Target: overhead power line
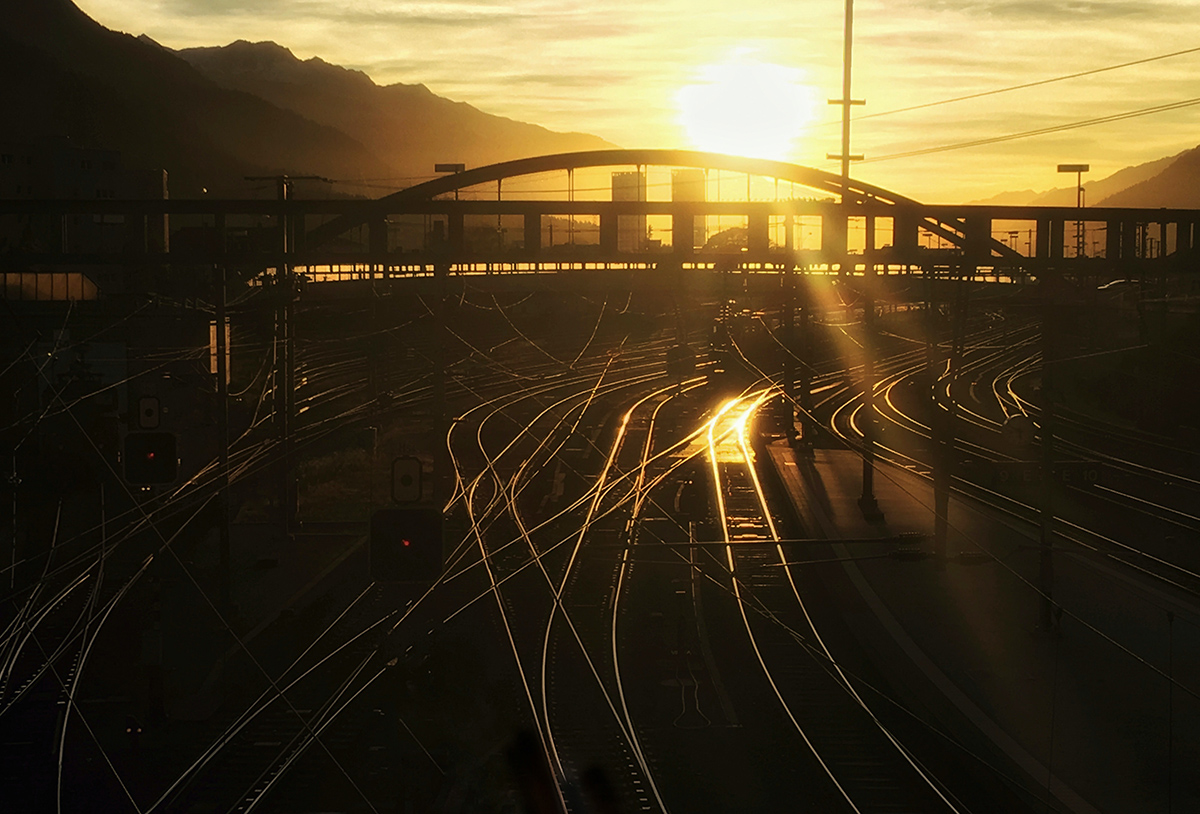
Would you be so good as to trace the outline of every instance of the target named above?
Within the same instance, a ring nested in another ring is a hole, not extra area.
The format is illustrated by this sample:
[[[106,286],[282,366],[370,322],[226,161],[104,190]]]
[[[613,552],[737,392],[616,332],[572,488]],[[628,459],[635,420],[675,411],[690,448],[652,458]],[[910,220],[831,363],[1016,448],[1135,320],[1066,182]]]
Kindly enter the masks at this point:
[[[1200,52],[1200,46],[1178,51],[1088,70],[965,95],[911,106],[862,115],[854,117],[856,121],[924,109],[937,106],[991,96],[1013,91],[1035,87],[1088,76],[1190,54]]]
[[[865,159],[861,163],[870,163],[925,155],[998,143],[1067,131],[1190,107],[1200,104],[1200,96],[1191,99],[1090,119],[1077,121],[1049,127],[939,146],[883,155]]]

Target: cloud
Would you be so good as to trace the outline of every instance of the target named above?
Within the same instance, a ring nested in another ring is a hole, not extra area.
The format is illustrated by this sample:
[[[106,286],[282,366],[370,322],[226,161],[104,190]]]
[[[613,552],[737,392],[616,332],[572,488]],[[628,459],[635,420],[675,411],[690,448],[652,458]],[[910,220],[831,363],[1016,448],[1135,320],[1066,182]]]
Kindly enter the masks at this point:
[[[1047,2],[1039,0],[938,0],[925,6],[934,10],[952,11],[967,16],[983,16],[1007,20],[1076,21],[1091,21],[1133,17],[1160,19],[1162,14],[1174,14],[1184,7],[1180,4],[1168,2],[1133,2],[1129,0],[1072,0],[1068,2]]]
[[[150,36],[171,48],[223,44],[237,39],[274,40],[303,58],[318,56],[331,63],[362,70],[379,83],[422,83],[434,92],[490,112],[563,130],[586,131],[628,145],[677,146],[682,143],[673,100],[679,88],[696,82],[703,66],[723,63],[736,48],[750,49],[763,62],[803,69],[820,100],[839,94],[844,0],[742,0],[732,7],[727,0],[92,0],[75,1],[103,25]],[[957,97],[1193,47],[1200,6],[1190,0],[858,0],[855,8],[854,97],[867,99],[865,114]],[[854,129],[854,150],[875,154],[992,136],[1189,98],[1200,55],[861,122]],[[861,167],[862,176],[916,197],[942,200],[985,197],[997,188],[1046,187],[1045,169],[1059,159],[1088,161],[1096,168],[1153,159],[1194,145],[1197,111],[1182,111],[1083,131]],[[838,129],[816,127],[801,135],[807,163],[829,169],[823,154],[838,150]],[[819,119],[837,119],[838,110],[821,105]]]

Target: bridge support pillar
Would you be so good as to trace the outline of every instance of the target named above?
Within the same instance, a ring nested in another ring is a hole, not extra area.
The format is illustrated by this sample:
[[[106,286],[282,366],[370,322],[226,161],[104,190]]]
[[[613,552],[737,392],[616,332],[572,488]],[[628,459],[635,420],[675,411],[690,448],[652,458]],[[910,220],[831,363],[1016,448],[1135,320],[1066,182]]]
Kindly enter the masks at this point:
[[[599,226],[600,230],[599,239],[601,253],[606,256],[610,256],[618,251],[618,214],[614,213],[601,213]]]
[[[681,259],[693,257],[696,237],[695,232],[696,217],[694,213],[677,211],[672,213],[672,250],[674,255]]]
[[[375,271],[387,272],[388,234],[386,217],[372,218],[368,223],[368,248],[373,280]]]
[[[1122,222],[1109,220],[1106,224],[1105,253],[1105,258],[1108,263],[1114,263],[1118,261],[1122,258]]]
[[[1184,220],[1178,220],[1173,222],[1174,227],[1172,239],[1168,248],[1167,235],[1167,228],[1164,224],[1164,238],[1163,255],[1172,254],[1184,254],[1191,248],[1191,222]]]
[[[690,258],[694,256],[696,247],[703,244],[704,238],[704,232],[703,228],[697,235],[697,213],[693,208],[677,204],[672,207],[672,245],[673,253],[679,258]]]
[[[1141,224],[1134,221],[1125,220],[1121,225],[1121,260],[1135,260],[1140,259],[1140,242]]]
[[[915,263],[918,244],[918,217],[905,209],[896,213],[893,218],[893,237],[892,244],[897,262],[907,265]]]
[[[449,251],[454,255],[458,255],[464,250],[464,218],[461,211],[455,211],[448,214],[447,233],[447,243]]]
[[[990,261],[990,243],[992,227],[992,221],[989,217],[977,216],[969,216],[965,223],[966,260],[971,269],[971,276],[974,276],[974,269],[981,265],[987,265]]]
[[[844,275],[849,272],[849,267],[847,247],[847,213],[843,208],[838,207],[832,211],[827,211],[821,214],[821,252],[829,263],[841,261],[841,271]]]
[[[537,213],[527,213],[523,216],[524,234],[524,252],[531,259],[537,258],[541,253],[542,219],[541,215]]]
[[[1182,254],[1190,254],[1195,247],[1196,231],[1196,221],[1180,221],[1178,227],[1176,245],[1176,251]]]
[[[748,227],[747,248],[751,260],[766,260],[769,248],[769,216],[764,212],[756,212],[748,215]]]
[[[1045,261],[1057,260],[1063,258],[1064,220],[1060,219],[1038,219],[1037,224],[1036,235],[1037,245],[1036,254],[1038,259]]]

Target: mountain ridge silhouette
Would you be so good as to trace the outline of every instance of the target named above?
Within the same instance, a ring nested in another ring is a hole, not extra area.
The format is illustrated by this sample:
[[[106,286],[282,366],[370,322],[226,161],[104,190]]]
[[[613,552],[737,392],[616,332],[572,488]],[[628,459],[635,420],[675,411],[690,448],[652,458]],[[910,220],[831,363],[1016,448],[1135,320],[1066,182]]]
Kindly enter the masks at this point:
[[[273,187],[247,182],[244,177],[281,174],[320,175],[340,181],[331,194],[378,196],[377,179],[403,186],[403,176],[432,172],[432,145],[405,158],[403,150],[389,149],[382,155],[363,140],[386,146],[377,129],[363,128],[364,139],[247,91],[223,86],[171,50],[148,38],[112,31],[90,18],[70,0],[0,0],[0,17],[7,22],[0,32],[0,102],[10,121],[21,123],[4,138],[10,142],[64,139],[79,147],[120,151],[125,167],[167,169],[172,197],[274,195]],[[498,138],[492,121],[511,122],[465,106],[471,127],[457,142],[434,124],[428,124],[426,143],[464,147],[459,155],[438,154],[437,160],[476,163],[512,147],[510,137]],[[344,72],[366,92],[384,91],[366,76],[317,60],[311,67]],[[587,148],[596,138],[562,133],[564,150]],[[429,95],[441,107],[458,105],[423,90],[391,90],[391,94]]]
[[[182,49],[178,54],[221,87],[248,92],[319,123],[347,131],[376,154],[409,176],[429,176],[435,163],[464,163],[476,166],[535,155],[593,149],[611,149],[614,145],[597,137],[579,133],[559,133],[540,126],[486,113],[466,103],[439,96],[421,84],[378,85],[366,73],[337,66],[318,57],[300,60],[289,49],[272,41],[252,42],[241,40],[222,46]]]

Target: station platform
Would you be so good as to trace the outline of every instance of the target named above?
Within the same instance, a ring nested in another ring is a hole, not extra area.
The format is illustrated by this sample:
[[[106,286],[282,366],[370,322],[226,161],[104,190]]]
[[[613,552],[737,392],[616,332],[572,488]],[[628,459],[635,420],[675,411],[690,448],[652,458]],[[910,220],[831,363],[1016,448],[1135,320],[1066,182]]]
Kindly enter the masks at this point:
[[[861,510],[862,460],[853,450],[819,450],[804,455],[782,440],[765,448],[807,537],[828,540],[832,555],[817,567],[840,615],[879,671],[887,675],[898,702],[964,747],[991,755],[990,762],[1049,811],[1100,812],[1200,811],[1200,789],[1193,770],[1200,760],[1200,704],[1195,691],[1200,665],[1200,611],[1193,598],[1161,588],[1125,569],[1065,548],[1055,549],[1053,595],[1058,622],[1044,630],[1037,528],[956,494],[951,499],[946,557],[893,557],[896,536],[909,531],[928,536],[921,546],[930,554],[934,520],[932,484],[914,473],[882,463],[875,468],[875,495],[883,517],[870,522]],[[876,544],[862,538],[889,538]]]

